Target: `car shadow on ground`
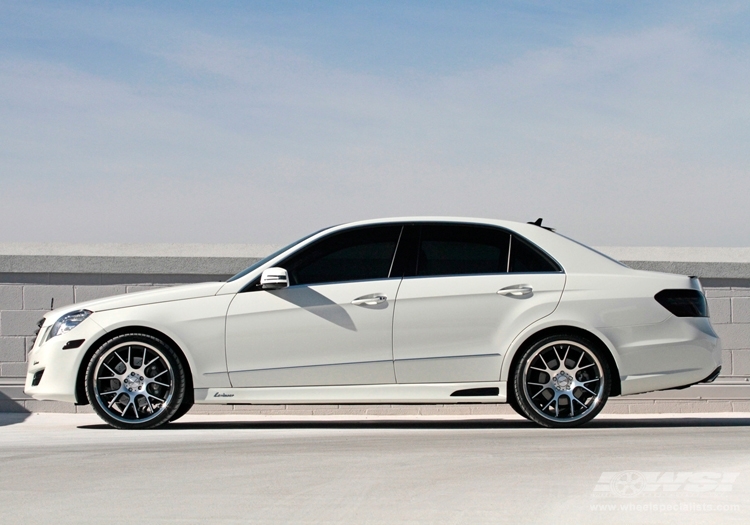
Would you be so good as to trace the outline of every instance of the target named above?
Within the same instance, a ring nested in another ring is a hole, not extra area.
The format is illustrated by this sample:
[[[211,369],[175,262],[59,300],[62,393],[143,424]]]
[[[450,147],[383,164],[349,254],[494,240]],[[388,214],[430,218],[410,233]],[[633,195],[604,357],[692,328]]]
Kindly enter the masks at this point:
[[[387,429],[400,430],[423,429],[465,430],[480,429],[546,429],[526,420],[517,419],[437,420],[394,420],[377,420],[297,420],[287,421],[279,420],[257,421],[179,421],[168,424],[158,429],[163,431],[244,429],[249,430],[325,429]],[[711,417],[681,417],[677,418],[609,419],[595,420],[578,428],[585,429],[633,428],[678,428],[701,427],[750,427],[750,417],[731,418]],[[77,426],[81,429],[96,430],[115,430],[106,424]]]

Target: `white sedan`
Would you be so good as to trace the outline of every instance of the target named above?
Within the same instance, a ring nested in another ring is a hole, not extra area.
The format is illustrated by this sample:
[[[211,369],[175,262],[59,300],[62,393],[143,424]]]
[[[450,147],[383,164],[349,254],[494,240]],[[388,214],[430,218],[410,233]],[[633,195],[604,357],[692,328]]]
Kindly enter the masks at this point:
[[[509,403],[524,417],[546,427],[569,427],[588,422],[601,411],[609,397],[678,388],[715,379],[720,369],[721,345],[709,321],[705,297],[697,278],[634,270],[536,223],[526,224],[486,219],[404,218],[366,221],[331,227],[308,236],[270,255],[227,281],[187,285],[81,303],[50,312],[43,320],[29,362],[25,392],[36,399],[91,404],[104,421],[119,429],[154,428],[183,416],[193,404],[418,403]]]

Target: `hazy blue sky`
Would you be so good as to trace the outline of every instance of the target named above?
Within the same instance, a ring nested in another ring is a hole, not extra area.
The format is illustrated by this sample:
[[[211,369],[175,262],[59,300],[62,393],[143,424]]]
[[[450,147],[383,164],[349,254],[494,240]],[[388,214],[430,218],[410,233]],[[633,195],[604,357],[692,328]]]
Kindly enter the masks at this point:
[[[568,235],[594,245],[750,246],[750,2],[739,2],[559,2],[436,2],[283,2],[37,2],[0,0],[0,241],[282,243],[329,224],[392,215],[456,215],[531,220],[541,217]]]

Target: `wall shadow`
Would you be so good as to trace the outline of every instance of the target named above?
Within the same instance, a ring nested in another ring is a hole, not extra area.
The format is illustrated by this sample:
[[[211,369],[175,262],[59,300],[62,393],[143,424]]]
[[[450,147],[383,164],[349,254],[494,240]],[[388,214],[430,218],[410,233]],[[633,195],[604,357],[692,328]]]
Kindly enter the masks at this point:
[[[22,404],[13,400],[0,391],[0,426],[5,426],[20,423],[30,416],[30,411],[25,408]]]

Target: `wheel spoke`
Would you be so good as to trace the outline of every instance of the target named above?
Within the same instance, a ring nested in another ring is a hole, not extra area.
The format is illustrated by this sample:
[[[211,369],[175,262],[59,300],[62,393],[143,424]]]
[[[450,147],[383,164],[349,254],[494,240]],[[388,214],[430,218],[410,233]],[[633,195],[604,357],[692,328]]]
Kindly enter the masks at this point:
[[[151,378],[148,378],[152,380],[152,381],[164,374],[168,372],[168,370],[165,370],[163,371]]]
[[[118,357],[123,364],[125,364],[126,368],[126,369],[130,368],[129,363],[124,360],[117,352],[114,352],[114,355]]]
[[[164,387],[169,388],[171,385],[164,383],[162,383],[158,381],[151,381],[150,385],[152,383],[160,385]]]
[[[588,406],[573,395],[572,398],[573,400],[577,402],[586,409],[588,408]]]
[[[591,394],[596,396],[597,394],[584,385],[580,385],[582,389],[583,389],[587,391]]]
[[[531,395],[531,399],[533,399],[537,397],[539,395],[547,389],[541,389],[541,390],[532,396]]]
[[[108,407],[108,408],[112,408],[112,407],[117,400],[118,400],[120,396],[118,395],[117,395],[109,402]]]

